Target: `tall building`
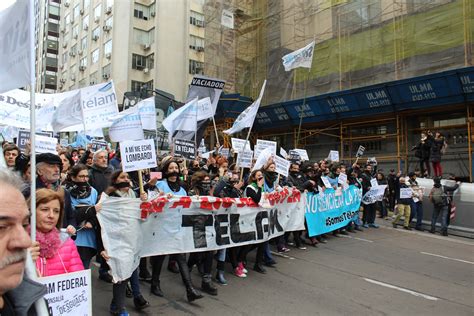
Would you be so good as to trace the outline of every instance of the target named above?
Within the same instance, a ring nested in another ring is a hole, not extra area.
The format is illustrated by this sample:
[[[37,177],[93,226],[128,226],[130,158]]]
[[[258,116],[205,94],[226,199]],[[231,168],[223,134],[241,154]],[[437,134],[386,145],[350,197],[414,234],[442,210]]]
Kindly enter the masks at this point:
[[[107,0],[63,0],[61,4],[61,15],[59,59],[60,70],[58,91],[66,91],[110,80],[114,81],[120,104],[125,92],[132,91],[140,92],[143,88],[151,90],[157,88],[173,94],[177,100],[185,100],[189,82],[194,74],[203,73],[205,28],[203,10],[203,1],[195,0],[176,1],[136,0],[119,1]]]
[[[36,32],[35,36],[36,56],[36,91],[47,93],[54,93],[58,89],[57,84],[59,54],[60,4],[61,0],[35,0],[35,14]]]

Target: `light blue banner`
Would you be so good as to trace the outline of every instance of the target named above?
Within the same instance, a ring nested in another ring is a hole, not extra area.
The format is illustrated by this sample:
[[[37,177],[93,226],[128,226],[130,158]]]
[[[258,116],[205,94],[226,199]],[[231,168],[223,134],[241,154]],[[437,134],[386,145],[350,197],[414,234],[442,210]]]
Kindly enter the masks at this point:
[[[305,215],[307,223],[309,236],[314,236],[330,232],[334,230],[345,226],[355,218],[358,214],[362,197],[361,190],[355,186],[351,185],[346,189],[341,192],[342,194],[336,195],[336,190],[332,189],[326,189],[324,193],[314,194],[307,194],[307,203]]]

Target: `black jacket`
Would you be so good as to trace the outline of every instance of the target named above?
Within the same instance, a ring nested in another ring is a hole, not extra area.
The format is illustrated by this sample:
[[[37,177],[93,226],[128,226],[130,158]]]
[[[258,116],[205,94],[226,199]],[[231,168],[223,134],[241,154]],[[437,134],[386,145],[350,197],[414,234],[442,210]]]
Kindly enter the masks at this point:
[[[296,187],[301,193],[305,190],[311,190],[313,185],[312,184],[309,179],[306,178],[302,173],[298,173],[294,174],[290,172],[289,175],[286,180],[286,184],[291,187]]]
[[[400,196],[400,189],[405,188],[409,188],[406,184],[402,184],[400,183],[398,190],[396,192],[396,197],[398,204],[409,205],[411,204],[412,200],[412,198],[407,198],[401,199]]]
[[[111,167],[103,168],[94,165],[90,168],[89,173],[89,181],[90,185],[96,189],[98,193],[98,194],[99,199],[101,195],[110,184],[110,179],[112,172],[113,171]]]

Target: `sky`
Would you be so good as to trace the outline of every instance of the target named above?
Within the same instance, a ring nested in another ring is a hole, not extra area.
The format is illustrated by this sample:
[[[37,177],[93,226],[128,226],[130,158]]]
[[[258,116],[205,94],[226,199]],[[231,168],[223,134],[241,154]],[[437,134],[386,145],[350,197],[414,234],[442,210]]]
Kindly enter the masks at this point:
[[[8,7],[15,2],[18,0],[5,0],[0,0],[0,11],[1,11],[6,8]],[[30,1],[28,0],[19,0],[18,1]]]

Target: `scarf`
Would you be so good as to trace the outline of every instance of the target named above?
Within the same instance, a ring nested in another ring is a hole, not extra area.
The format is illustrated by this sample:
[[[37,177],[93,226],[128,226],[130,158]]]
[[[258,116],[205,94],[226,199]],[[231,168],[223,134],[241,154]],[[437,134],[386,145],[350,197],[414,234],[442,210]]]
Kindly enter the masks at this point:
[[[167,179],[167,181],[166,179],[168,185],[173,192],[179,192],[181,188],[179,183],[177,179],[175,182],[172,182]]]
[[[66,184],[66,190],[68,190],[73,198],[78,199],[84,199],[89,197],[91,193],[91,186],[86,182],[71,182]]]
[[[37,230],[37,234],[36,238],[40,245],[40,257],[48,259],[54,257],[61,244],[60,233],[56,227],[50,231],[46,233],[40,232],[42,231]]]
[[[263,172],[265,180],[265,181],[269,186],[273,187],[274,184],[277,179],[277,173],[273,171],[265,171]]]
[[[124,192],[120,190],[116,190],[115,193],[119,196],[125,198],[136,198],[136,196],[135,192],[131,189],[127,190],[129,191]]]

